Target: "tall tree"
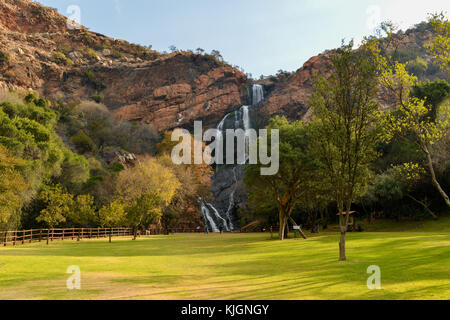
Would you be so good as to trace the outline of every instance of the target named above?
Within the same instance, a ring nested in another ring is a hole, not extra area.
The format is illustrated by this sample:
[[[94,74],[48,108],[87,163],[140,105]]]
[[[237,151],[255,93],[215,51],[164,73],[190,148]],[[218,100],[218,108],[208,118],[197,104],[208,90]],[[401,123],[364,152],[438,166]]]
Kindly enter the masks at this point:
[[[125,203],[130,223],[136,230],[142,225],[158,222],[161,217],[162,209],[168,206],[171,202],[177,191],[180,187],[180,183],[170,168],[165,167],[157,162],[157,160],[150,158],[138,163],[135,167],[129,168],[119,173],[116,186],[117,190],[117,199]]]
[[[380,138],[380,123],[381,113],[376,102],[377,92],[377,69],[370,55],[362,49],[358,51],[352,51],[353,43],[351,42],[335,51],[331,58],[330,70],[331,74],[328,79],[323,76],[318,76],[314,82],[314,91],[310,103],[314,111],[313,133],[316,153],[322,164],[322,169],[327,173],[322,176],[327,177],[333,187],[332,193],[339,209],[340,241],[340,252],[339,257],[341,261],[346,261],[346,237],[352,204],[357,197],[364,192],[370,173],[370,166],[377,155],[374,148],[375,144]]]
[[[271,137],[271,130],[279,130],[280,143],[279,144],[279,158],[280,166],[277,174],[267,176],[261,175],[261,170],[262,164],[250,165],[246,168],[246,174],[244,180],[250,193],[249,197],[250,203],[256,206],[277,207],[279,224],[280,228],[279,235],[280,240],[284,240],[286,235],[285,231],[289,220],[296,205],[305,195],[310,182],[313,178],[314,172],[314,160],[308,151],[309,146],[313,143],[308,138],[308,125],[300,121],[289,123],[286,118],[278,117],[274,117],[268,127],[268,137]]]
[[[117,201],[113,201],[108,205],[102,207],[99,211],[98,216],[101,227],[107,227],[111,228],[124,226],[126,222],[126,213],[124,205],[120,201],[116,200]],[[110,229],[109,236],[109,242],[112,243],[112,233]]]
[[[437,112],[436,119],[432,119],[433,111],[433,106],[428,103],[425,99],[420,99],[412,96],[412,88],[418,85],[418,78],[408,73],[406,69],[406,65],[393,60],[389,54],[386,56],[381,55],[380,52],[389,52],[392,42],[388,41],[383,44],[378,38],[370,38],[365,41],[365,47],[372,52],[375,58],[380,74],[379,80],[382,87],[392,95],[396,109],[390,112],[388,121],[386,122],[388,139],[397,136],[414,143],[425,156],[425,166],[431,177],[432,183],[443,199],[448,207],[450,207],[450,200],[448,194],[443,188],[438,180],[434,166],[434,162],[432,151],[432,146],[441,141],[449,138],[450,132],[450,104],[442,104]],[[390,23],[384,23],[380,28],[388,35],[388,39],[391,39],[395,29]],[[438,36],[434,41],[441,43],[442,46],[449,42],[449,34]],[[444,58],[438,57],[443,63],[447,63]],[[449,23],[441,17],[442,21],[438,23]]]
[[[44,222],[51,230],[57,226],[61,223],[66,222],[67,215],[69,214],[74,202],[73,195],[64,192],[64,190],[59,186],[54,187],[47,187],[40,193],[40,197],[43,202],[47,204],[47,207],[41,211],[41,214],[36,218],[37,222]]]
[[[18,158],[13,157],[7,149],[0,145],[0,227],[7,225],[11,217],[20,210],[23,204],[26,192],[30,188],[30,184],[25,179],[20,169],[28,165],[28,162]]]
[[[187,164],[175,165],[170,156],[173,149],[178,143],[171,141],[171,132],[166,132],[162,141],[157,147],[158,153],[158,162],[164,166],[170,168],[175,174],[180,182],[182,187],[178,190],[169,206],[164,210],[162,222],[165,229],[167,229],[185,221],[195,221],[196,226],[201,223],[202,217],[198,202],[198,197],[207,200],[211,197],[211,187],[213,170],[207,163],[186,165]],[[193,164],[194,162],[194,150],[192,148],[191,158]],[[191,145],[194,145],[194,138],[190,135]],[[206,146],[203,142],[203,148]]]

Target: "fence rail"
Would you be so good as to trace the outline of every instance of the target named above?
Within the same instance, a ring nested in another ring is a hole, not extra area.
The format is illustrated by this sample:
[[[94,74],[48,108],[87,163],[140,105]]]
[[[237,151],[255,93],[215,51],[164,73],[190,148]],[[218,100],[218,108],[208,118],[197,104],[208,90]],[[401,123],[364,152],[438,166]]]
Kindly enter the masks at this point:
[[[0,245],[5,246],[9,244],[14,245],[36,242],[40,242],[44,241],[48,242],[58,240],[72,240],[95,239],[114,237],[124,237],[133,235],[133,228],[65,228],[63,229],[37,229],[17,231],[0,231]]]

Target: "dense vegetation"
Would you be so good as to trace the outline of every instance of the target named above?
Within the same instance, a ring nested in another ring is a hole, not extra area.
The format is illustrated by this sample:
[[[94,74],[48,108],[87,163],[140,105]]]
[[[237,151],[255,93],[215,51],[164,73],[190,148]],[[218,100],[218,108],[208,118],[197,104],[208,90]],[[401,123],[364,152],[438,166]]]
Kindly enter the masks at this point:
[[[51,106],[49,101],[41,98],[35,93],[11,92],[2,92],[0,107],[0,142],[1,194],[0,221],[2,229],[42,227],[96,227],[132,226],[136,229],[161,221],[166,229],[181,223],[198,225],[201,221],[196,196],[209,197],[211,170],[210,166],[174,166],[167,155],[171,150],[170,133],[166,133],[164,141],[151,126],[139,123],[117,122],[105,106],[93,101],[85,101],[77,104],[60,101]]]
[[[249,210],[242,212],[243,218],[250,222],[256,218],[263,222],[280,226],[280,240],[285,238],[285,227],[289,220],[293,223],[299,222],[317,232],[320,224],[327,229],[330,209],[339,216],[341,260],[345,260],[345,237],[350,225],[350,212],[356,209],[372,219],[374,214],[378,217],[431,217],[438,220],[439,212],[448,212],[450,203],[447,191],[450,185],[449,177],[450,111],[449,97],[450,87],[446,80],[420,82],[415,75],[408,72],[408,64],[403,63],[387,52],[392,52],[394,33],[393,26],[387,23],[381,26],[387,36],[382,39],[375,37],[367,38],[359,50],[352,50],[353,42],[334,51],[331,56],[330,76],[318,75],[314,82],[314,91],[309,104],[313,110],[313,116],[310,122],[289,122],[283,118],[272,119],[267,129],[280,131],[280,172],[274,177],[263,177],[258,175],[261,165],[248,166],[245,179],[249,192]],[[447,25],[447,36],[434,38],[435,46],[428,44],[430,52],[436,47],[448,46],[448,22],[441,14],[431,18],[433,26]],[[380,91],[388,93],[392,109],[383,112],[377,97]],[[448,71],[448,63],[446,55],[441,56],[439,49],[434,58],[444,71]]]

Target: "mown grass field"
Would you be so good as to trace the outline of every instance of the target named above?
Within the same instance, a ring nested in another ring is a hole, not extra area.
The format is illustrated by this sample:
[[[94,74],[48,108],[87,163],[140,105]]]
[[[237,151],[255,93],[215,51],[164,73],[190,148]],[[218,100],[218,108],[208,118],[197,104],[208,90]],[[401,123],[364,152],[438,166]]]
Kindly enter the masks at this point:
[[[426,223],[422,228],[399,232],[377,232],[353,233],[348,235],[348,262],[338,262],[338,235],[334,233],[325,233],[313,236],[307,240],[292,239],[282,242],[271,240],[269,234],[195,234],[164,236],[157,236],[136,241],[129,239],[116,240],[110,245],[106,240],[77,242],[55,242],[46,247],[44,242],[15,247],[0,248],[0,299],[270,299],[450,299],[450,218],[437,222]],[[69,291],[66,287],[66,268],[74,264],[81,268],[81,290]],[[366,283],[369,275],[365,272],[370,265],[381,266],[382,290],[368,290]]]

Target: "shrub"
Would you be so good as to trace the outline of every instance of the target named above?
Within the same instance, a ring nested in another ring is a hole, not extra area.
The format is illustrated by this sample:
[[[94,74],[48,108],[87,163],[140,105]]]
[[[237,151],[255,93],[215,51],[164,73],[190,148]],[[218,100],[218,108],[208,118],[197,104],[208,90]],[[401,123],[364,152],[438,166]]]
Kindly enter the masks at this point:
[[[408,62],[406,68],[408,72],[418,77],[420,77],[424,76],[428,68],[428,65],[426,61],[419,57],[417,57],[416,60]]]
[[[72,143],[74,144],[77,149],[79,153],[83,153],[92,152],[95,150],[95,145],[91,138],[82,130],[80,130],[76,135],[71,138]]]
[[[85,58],[89,59],[90,60],[98,60],[98,56],[96,52],[96,51],[91,48],[87,48],[84,50],[84,54]]]
[[[99,91],[103,90],[105,87],[105,86],[100,79],[98,79],[93,71],[89,70],[85,72],[85,81],[87,85],[89,85],[95,89]]]
[[[95,101],[97,103],[102,103],[104,100],[104,95],[100,93],[97,93],[91,96],[91,100]]]
[[[57,51],[53,53],[53,56],[52,61],[58,64],[63,65],[72,65],[73,63],[73,61],[69,58],[65,56],[65,54],[59,51]]]
[[[118,173],[126,169],[125,168],[120,162],[114,162],[114,163],[110,165],[109,170],[114,173]]]
[[[9,60],[9,56],[6,52],[2,51],[0,51],[0,65],[8,62]]]

